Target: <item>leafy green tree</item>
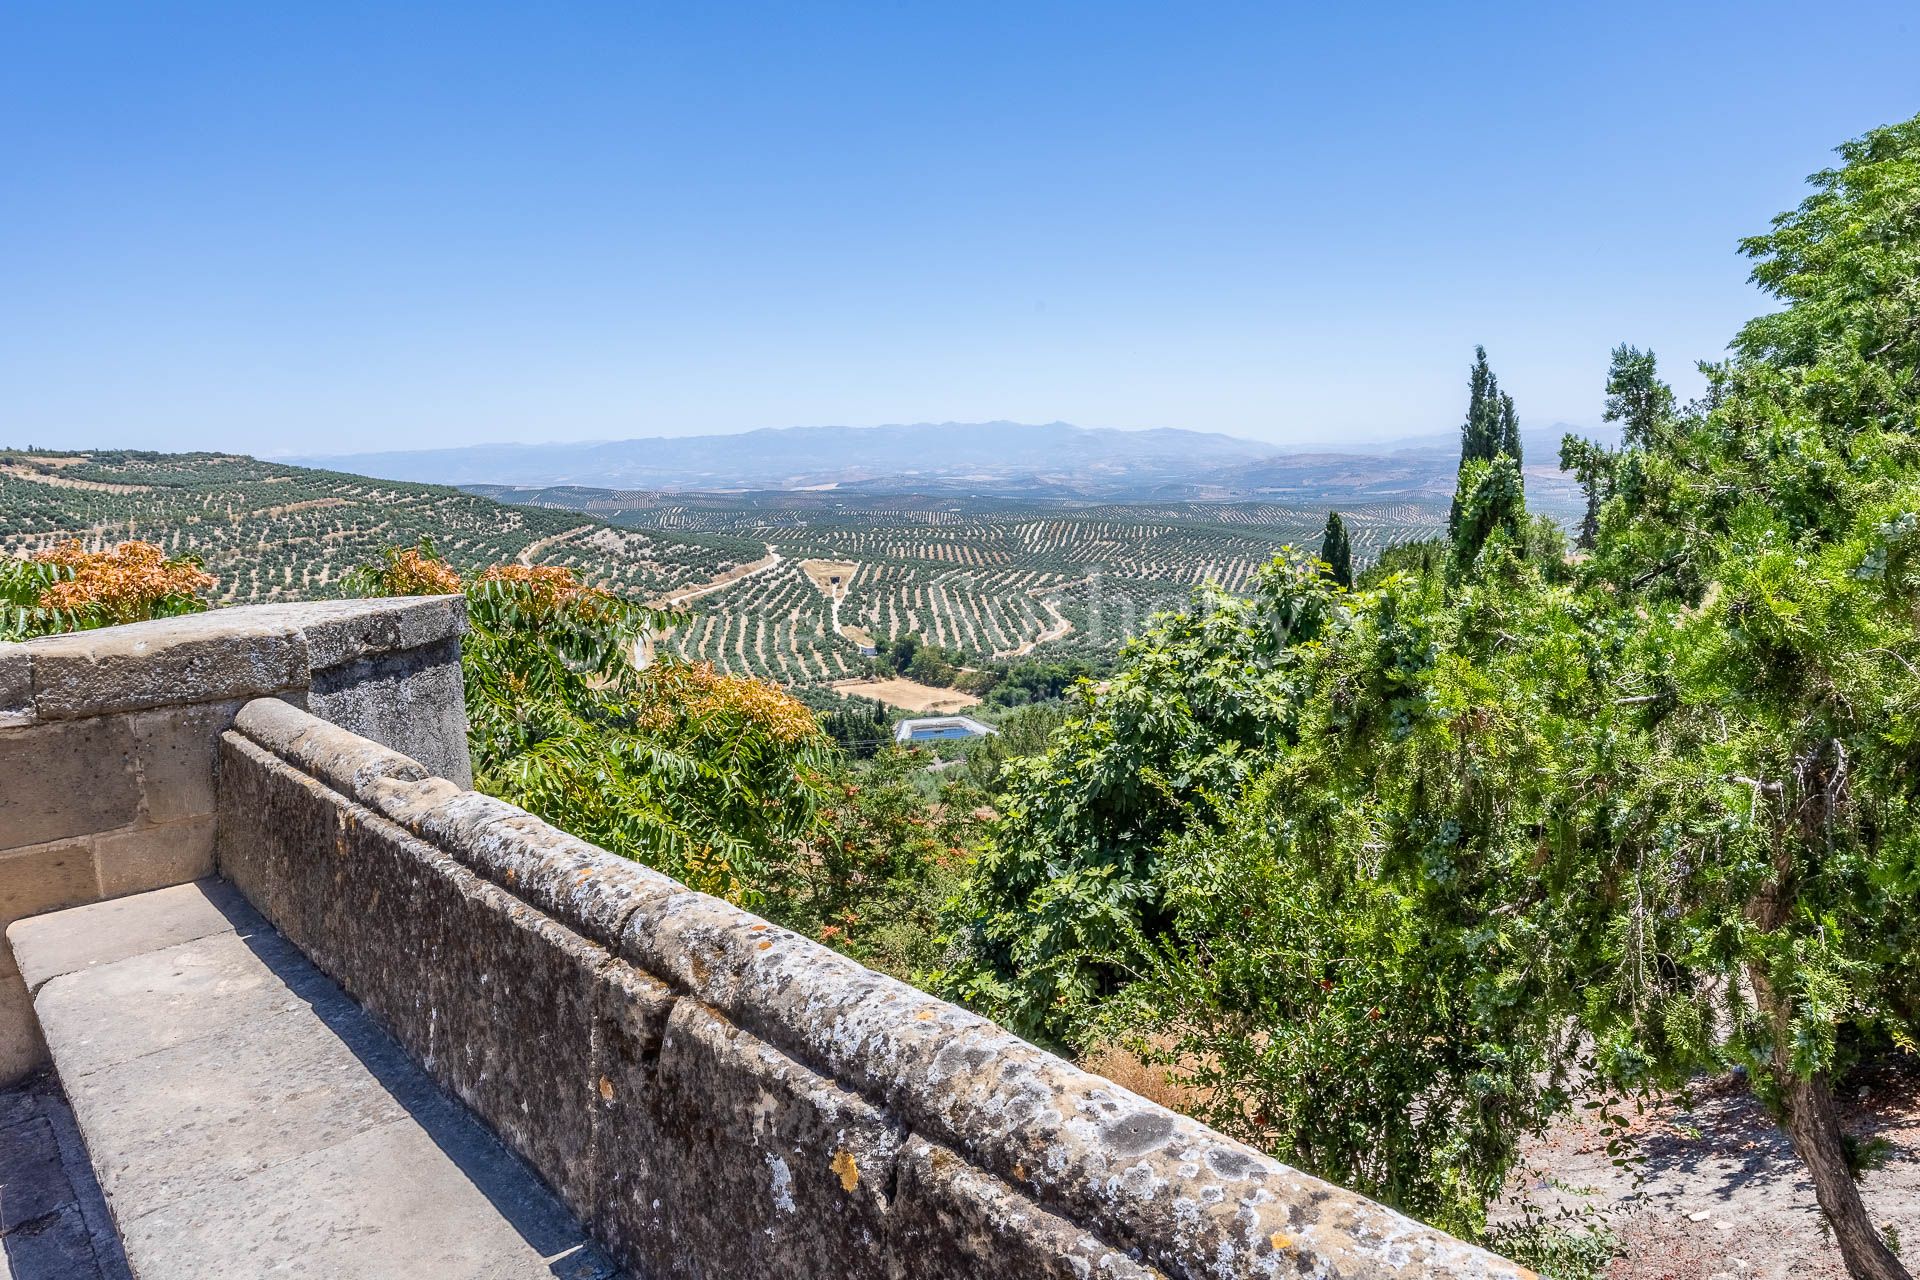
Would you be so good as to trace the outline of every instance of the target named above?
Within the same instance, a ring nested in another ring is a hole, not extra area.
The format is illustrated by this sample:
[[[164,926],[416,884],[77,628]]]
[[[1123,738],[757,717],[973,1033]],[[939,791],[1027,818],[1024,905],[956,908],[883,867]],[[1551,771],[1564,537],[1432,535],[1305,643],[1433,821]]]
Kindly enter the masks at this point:
[[[1646,448],[1657,443],[1674,410],[1674,397],[1670,387],[1659,378],[1655,354],[1623,343],[1611,352],[1603,420],[1621,423],[1623,448]]]
[[[1350,538],[1342,518],[1337,511],[1330,511],[1328,516],[1320,554],[1321,561],[1328,565],[1332,580],[1344,589],[1353,586],[1352,555]]]
[[[1503,392],[1501,396],[1501,440],[1500,451],[1510,458],[1517,464],[1523,463],[1522,448],[1516,409],[1511,396]]]
[[[1676,1072],[1728,1062],[1746,1067],[1800,1154],[1851,1274],[1885,1280],[1908,1275],[1872,1223],[1857,1189],[1863,1149],[1845,1132],[1832,1096],[1836,1079],[1862,1055],[1920,1039],[1920,921],[1912,910],[1920,832],[1913,722],[1920,696],[1920,559],[1920,449],[1920,120],[1908,120],[1842,146],[1842,166],[1813,175],[1814,195],[1744,245],[1758,282],[1786,305],[1744,327],[1697,410],[1670,421],[1645,377],[1623,379],[1623,418],[1632,437],[1620,456],[1619,512],[1609,511],[1591,571],[1599,584],[1654,621],[1638,635],[1634,703],[1647,766],[1630,777],[1586,839],[1623,888],[1609,917],[1623,980],[1586,1012],[1616,1069]]]
[[[1461,466],[1455,498],[1456,516],[1450,563],[1457,572],[1466,572],[1490,545],[1524,556],[1527,546],[1527,522],[1522,474],[1516,462],[1502,452],[1489,461],[1469,460]]]
[[[872,699],[844,698],[820,716],[821,728],[846,752],[857,758],[871,758],[887,745],[892,736],[892,724],[885,705]]]
[[[1356,594],[1315,600],[1312,582],[1276,567],[1241,605],[1204,598],[1130,645],[1107,693],[1067,718],[1040,759],[1006,766],[1002,820],[962,902],[975,967],[958,989],[1048,1035],[1129,1039],[1142,1054],[1178,1068],[1215,1123],[1439,1222],[1473,1234],[1512,1162],[1512,1138],[1563,1107],[1569,1072],[1626,1091],[1674,1086],[1701,1071],[1743,1067],[1802,1157],[1849,1273],[1867,1280],[1908,1280],[1859,1193],[1873,1153],[1843,1128],[1834,1085],[1863,1056],[1920,1046],[1920,701],[1920,118],[1849,142],[1805,203],[1743,246],[1784,308],[1746,326],[1699,403],[1676,412],[1646,353],[1617,351],[1609,378],[1626,441],[1595,473],[1607,486],[1584,565],[1564,569],[1524,511],[1516,460],[1474,433],[1498,391],[1477,361],[1447,573],[1411,553]],[[1195,714],[1225,696],[1236,715]]]
[[[1291,735],[1306,649],[1338,609],[1336,589],[1310,558],[1292,553],[1262,570],[1250,599],[1201,588],[1188,612],[1160,616],[1123,649],[1119,667],[1104,687],[1081,685],[1045,754],[1003,765],[997,806],[1002,816],[955,912],[955,925],[968,944],[966,961],[939,977],[946,990],[983,1005],[1023,1032],[1056,1042],[1068,1039],[1096,999],[1122,987],[1137,956],[1136,940],[1164,933],[1168,918],[1161,872],[1164,841],[1192,825],[1218,821],[1211,799],[1233,794],[1252,777],[1262,754]]]
[[[1504,440],[1503,403],[1497,380],[1491,370],[1484,347],[1476,346],[1474,363],[1469,379],[1469,404],[1462,430],[1461,459],[1463,463],[1470,460],[1489,461],[1499,453]]]
[[[1577,545],[1583,551],[1591,551],[1598,536],[1601,505],[1607,497],[1613,471],[1613,454],[1598,443],[1567,433],[1562,439],[1559,460],[1560,469],[1574,475],[1583,492],[1585,506],[1577,537]]]

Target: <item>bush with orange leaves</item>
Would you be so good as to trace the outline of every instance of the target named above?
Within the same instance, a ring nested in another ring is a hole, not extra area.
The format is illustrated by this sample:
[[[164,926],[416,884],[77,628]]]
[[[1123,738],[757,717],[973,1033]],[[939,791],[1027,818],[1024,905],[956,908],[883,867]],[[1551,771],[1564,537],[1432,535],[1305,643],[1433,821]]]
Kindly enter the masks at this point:
[[[460,594],[464,587],[459,574],[445,562],[420,549],[406,549],[395,554],[383,572],[383,584],[390,595],[427,595]]]
[[[744,722],[779,745],[794,746],[822,736],[823,729],[811,709],[775,684],[750,677],[717,673],[711,662],[692,664],[668,661],[653,665],[641,678],[646,707],[639,722],[644,729],[658,733],[677,731],[689,723]]]
[[[0,563],[0,639],[11,639],[139,621],[200,611],[208,607],[201,594],[214,585],[214,578],[202,570],[196,558],[169,558],[160,547],[144,541],[125,541],[108,550],[89,551],[79,540],[69,540],[23,561],[8,559]]]

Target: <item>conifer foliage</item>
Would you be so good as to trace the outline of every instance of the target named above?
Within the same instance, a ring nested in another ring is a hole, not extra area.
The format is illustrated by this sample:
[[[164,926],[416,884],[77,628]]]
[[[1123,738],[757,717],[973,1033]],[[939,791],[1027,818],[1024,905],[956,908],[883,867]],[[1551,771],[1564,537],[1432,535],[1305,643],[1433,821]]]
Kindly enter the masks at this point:
[[[1448,520],[1456,561],[1472,560],[1495,529],[1504,530],[1516,544],[1524,543],[1525,508],[1517,411],[1511,396],[1501,391],[1483,347],[1477,346],[1469,380],[1469,404],[1462,428],[1460,471]]]
[[[1341,515],[1335,511],[1329,512],[1320,554],[1321,561],[1325,563],[1334,582],[1344,588],[1350,588],[1353,584],[1352,550],[1350,538]]]

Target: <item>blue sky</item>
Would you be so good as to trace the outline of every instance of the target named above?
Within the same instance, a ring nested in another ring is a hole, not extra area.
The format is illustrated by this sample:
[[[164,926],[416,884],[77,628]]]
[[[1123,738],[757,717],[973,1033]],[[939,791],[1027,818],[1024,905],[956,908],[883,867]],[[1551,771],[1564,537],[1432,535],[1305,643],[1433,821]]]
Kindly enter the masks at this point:
[[[1920,110],[1920,10],[1911,4],[1101,5],[202,4],[14,0],[0,9],[0,443],[295,452],[733,431],[765,426],[999,419],[1212,429],[1277,441],[1335,441],[1451,428],[1459,416],[1472,344],[1483,341],[1528,424],[1597,421],[1607,348],[1625,339],[1656,348],[1680,383],[1760,306],[1733,243],[1803,196],[1802,180],[1845,138]]]

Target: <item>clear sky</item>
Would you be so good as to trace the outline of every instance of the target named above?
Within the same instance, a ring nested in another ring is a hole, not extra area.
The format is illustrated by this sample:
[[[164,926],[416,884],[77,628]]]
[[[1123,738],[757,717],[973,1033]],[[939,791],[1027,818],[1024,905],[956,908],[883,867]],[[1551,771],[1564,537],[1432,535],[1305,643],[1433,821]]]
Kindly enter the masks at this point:
[[[1624,339],[1651,346],[1682,376],[1761,306],[1733,244],[1794,202],[1840,140],[1920,110],[1920,5],[1904,3],[1434,4],[444,4],[11,0],[0,7],[0,443],[300,452],[731,431],[767,426],[993,419],[1212,429],[1283,442],[1386,437],[1456,424],[1473,343],[1484,342],[1528,424],[1596,422],[1607,348]]]

